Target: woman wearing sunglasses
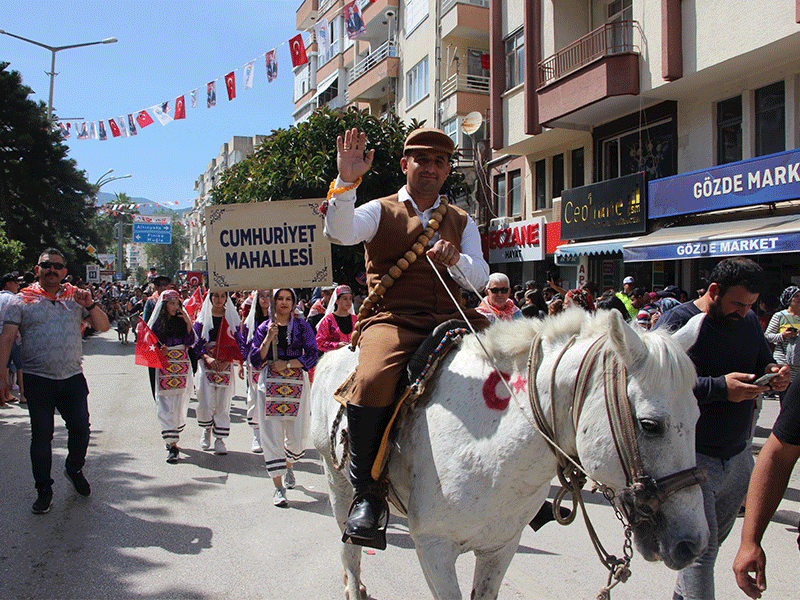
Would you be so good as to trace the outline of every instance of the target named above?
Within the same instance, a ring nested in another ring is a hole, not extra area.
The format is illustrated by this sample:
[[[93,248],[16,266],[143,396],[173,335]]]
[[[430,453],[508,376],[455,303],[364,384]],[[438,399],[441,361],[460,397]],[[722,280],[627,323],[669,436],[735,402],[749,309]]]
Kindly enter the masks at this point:
[[[487,319],[493,324],[497,319],[508,321],[523,317],[522,312],[510,298],[510,283],[508,277],[503,273],[491,273],[486,289],[486,295],[481,301],[476,310],[488,318]]]

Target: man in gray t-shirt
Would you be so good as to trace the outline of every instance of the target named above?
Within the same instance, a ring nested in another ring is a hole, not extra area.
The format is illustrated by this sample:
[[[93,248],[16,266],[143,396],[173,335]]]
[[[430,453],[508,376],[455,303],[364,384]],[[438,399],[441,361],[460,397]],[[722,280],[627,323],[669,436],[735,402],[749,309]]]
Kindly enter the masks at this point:
[[[82,472],[89,441],[88,389],[81,365],[82,359],[81,320],[86,318],[96,331],[107,331],[110,327],[108,318],[93,300],[90,292],[61,282],[67,271],[61,251],[49,247],[40,256],[35,271],[39,281],[26,288],[9,302],[5,310],[0,338],[0,364],[7,363],[13,342],[18,332],[22,335],[22,357],[32,436],[30,452],[33,473],[38,495],[32,509],[36,515],[49,512],[53,497],[51,471],[55,409],[59,411],[68,429],[68,454],[65,464],[66,475],[80,495],[87,496],[92,492]],[[7,374],[0,373],[0,398],[10,398]]]

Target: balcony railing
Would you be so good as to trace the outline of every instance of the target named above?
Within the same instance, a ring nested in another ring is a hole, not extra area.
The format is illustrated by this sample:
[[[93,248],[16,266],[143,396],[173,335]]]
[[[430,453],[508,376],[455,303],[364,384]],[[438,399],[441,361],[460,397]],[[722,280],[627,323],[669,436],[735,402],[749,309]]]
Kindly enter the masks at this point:
[[[489,0],[441,0],[441,14],[444,15],[452,8],[457,4],[468,4],[481,7],[489,8]]]
[[[642,36],[639,24],[635,21],[618,21],[605,24],[567,46],[539,63],[539,88],[543,87],[569,73],[582,67],[600,57],[624,53],[639,53],[640,49]]]
[[[454,74],[442,83],[442,98],[446,97],[456,92],[469,92],[485,94],[489,93],[490,78],[487,76],[463,74]]]
[[[319,2],[318,15],[321,16],[326,12],[327,12],[329,8],[335,4],[336,0],[322,0]]]
[[[375,66],[383,61],[388,57],[397,57],[397,49],[395,44],[392,40],[388,40],[365,58],[356,64],[351,70],[349,74],[349,83],[351,84]]]

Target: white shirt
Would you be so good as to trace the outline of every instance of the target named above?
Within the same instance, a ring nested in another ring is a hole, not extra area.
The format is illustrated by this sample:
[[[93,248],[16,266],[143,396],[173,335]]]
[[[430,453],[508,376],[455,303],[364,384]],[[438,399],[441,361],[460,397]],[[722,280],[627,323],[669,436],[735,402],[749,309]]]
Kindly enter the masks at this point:
[[[373,200],[355,208],[356,193],[354,189],[334,196],[329,200],[327,213],[325,217],[324,234],[327,239],[340,245],[353,245],[363,242],[370,242],[377,233],[381,216],[381,207],[379,201]],[[480,235],[474,220],[468,216],[468,222],[462,235],[460,257],[455,267],[448,267],[451,276],[462,288],[471,289],[468,283],[477,289],[483,289],[488,281],[489,267],[483,257]],[[421,211],[405,186],[398,191],[398,202],[410,201],[419,219],[426,227],[434,209],[440,205],[441,197],[427,211]],[[337,177],[336,188],[349,185]],[[430,241],[430,247],[440,238],[437,231]]]

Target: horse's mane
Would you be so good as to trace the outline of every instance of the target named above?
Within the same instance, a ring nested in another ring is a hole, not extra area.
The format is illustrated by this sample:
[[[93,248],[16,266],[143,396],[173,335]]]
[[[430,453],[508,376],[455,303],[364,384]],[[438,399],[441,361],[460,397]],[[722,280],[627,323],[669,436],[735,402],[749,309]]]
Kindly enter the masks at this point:
[[[542,319],[524,318],[511,321],[498,321],[479,334],[482,342],[490,354],[501,360],[510,360],[526,359],[533,339],[538,332],[547,340],[565,344],[570,337],[577,335],[578,341],[596,338],[609,332],[609,311],[601,311],[591,314],[581,309],[567,309],[557,316]],[[697,376],[693,363],[677,343],[670,339],[670,334],[662,330],[646,331],[634,324],[632,328],[639,336],[647,351],[643,356],[638,356],[636,360],[638,378],[647,385],[655,388],[662,387],[664,383],[684,389],[692,387]],[[485,359],[485,355],[474,335],[464,339],[464,348],[473,351]]]

